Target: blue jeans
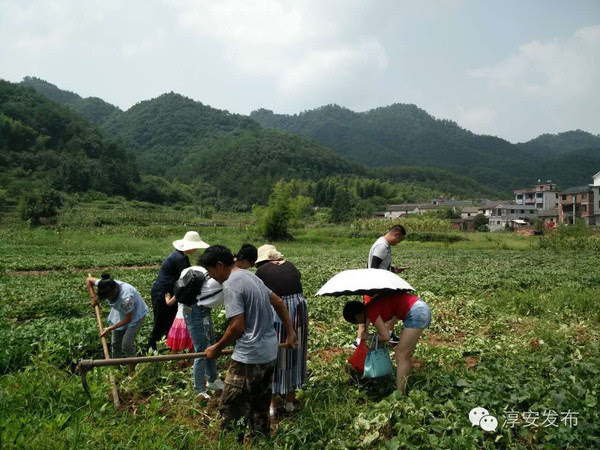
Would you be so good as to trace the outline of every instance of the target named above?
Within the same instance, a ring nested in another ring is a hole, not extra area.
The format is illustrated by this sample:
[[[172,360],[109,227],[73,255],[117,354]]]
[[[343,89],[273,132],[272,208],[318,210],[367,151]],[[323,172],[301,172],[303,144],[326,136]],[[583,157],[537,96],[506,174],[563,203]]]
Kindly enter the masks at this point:
[[[190,308],[184,307],[184,319],[189,333],[193,342],[195,352],[204,352],[208,346],[214,344],[213,324],[211,314],[211,309],[203,306],[194,305]],[[206,378],[210,381],[215,381],[218,375],[217,372],[216,360],[208,360],[205,358],[198,358],[194,360],[193,368],[194,384],[194,391],[197,392],[205,391],[205,375],[208,371]]]

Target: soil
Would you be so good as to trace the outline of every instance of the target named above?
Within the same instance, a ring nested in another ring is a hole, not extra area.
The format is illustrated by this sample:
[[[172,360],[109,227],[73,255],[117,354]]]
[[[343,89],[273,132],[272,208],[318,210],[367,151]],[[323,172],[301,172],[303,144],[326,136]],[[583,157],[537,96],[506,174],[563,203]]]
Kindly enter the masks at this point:
[[[47,270],[32,270],[12,271],[8,271],[6,274],[9,276],[34,275],[38,276],[41,275],[47,275],[53,273],[68,271],[75,272],[100,272],[108,270],[112,270],[116,269],[123,270],[133,270],[144,269],[159,268],[161,265],[155,264],[153,265],[145,265],[123,266],[110,266],[102,267],[80,268],[53,269]]]

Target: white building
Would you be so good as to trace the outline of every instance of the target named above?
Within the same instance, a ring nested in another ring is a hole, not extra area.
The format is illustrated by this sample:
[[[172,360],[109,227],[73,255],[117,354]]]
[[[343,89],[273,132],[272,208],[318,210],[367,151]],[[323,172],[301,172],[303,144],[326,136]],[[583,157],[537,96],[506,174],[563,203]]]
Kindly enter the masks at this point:
[[[600,171],[592,177],[594,181],[589,185],[592,189],[595,202],[594,208],[595,214],[589,220],[589,225],[600,225]]]
[[[488,226],[491,231],[499,231],[505,229],[506,225],[516,220],[526,220],[528,222],[537,217],[538,213],[538,208],[529,205],[509,204],[501,204],[496,207],[492,216],[490,216]]]
[[[384,214],[384,217],[388,219],[396,219],[403,216],[410,214],[417,214],[422,215],[429,211],[439,209],[439,206],[428,203],[415,203],[411,204],[388,205]]]

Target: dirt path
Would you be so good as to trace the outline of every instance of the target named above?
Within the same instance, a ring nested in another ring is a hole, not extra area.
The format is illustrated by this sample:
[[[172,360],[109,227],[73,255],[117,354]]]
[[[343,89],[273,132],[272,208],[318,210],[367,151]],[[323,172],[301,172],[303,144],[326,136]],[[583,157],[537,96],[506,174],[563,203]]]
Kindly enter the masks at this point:
[[[79,268],[52,269],[46,270],[26,270],[10,271],[6,272],[6,275],[11,276],[34,275],[46,275],[54,273],[67,271],[72,272],[100,272],[108,270],[112,270],[116,269],[123,270],[149,269],[154,268],[159,268],[161,264],[155,264],[153,265],[144,265],[122,266],[107,266],[101,267]]]

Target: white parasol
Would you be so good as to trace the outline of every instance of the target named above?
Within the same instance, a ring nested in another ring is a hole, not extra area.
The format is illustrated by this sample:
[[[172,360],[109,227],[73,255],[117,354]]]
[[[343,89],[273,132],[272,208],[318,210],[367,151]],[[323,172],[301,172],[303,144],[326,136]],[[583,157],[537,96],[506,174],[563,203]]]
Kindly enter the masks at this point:
[[[343,271],[337,274],[324,284],[315,295],[319,296],[364,295],[371,295],[391,292],[408,291],[414,291],[411,285],[399,276],[389,271],[380,269],[358,269]]]

